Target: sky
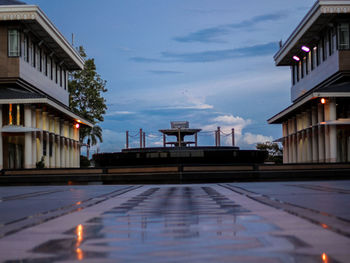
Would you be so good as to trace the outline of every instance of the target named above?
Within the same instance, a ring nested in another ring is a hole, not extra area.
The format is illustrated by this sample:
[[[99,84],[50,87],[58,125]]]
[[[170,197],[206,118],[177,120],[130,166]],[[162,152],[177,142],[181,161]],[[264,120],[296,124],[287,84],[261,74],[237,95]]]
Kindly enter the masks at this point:
[[[92,151],[107,152],[115,152],[125,148],[125,130],[130,132],[130,146],[138,147],[139,140],[136,134],[141,127],[146,133],[146,143],[148,147],[162,146],[162,137],[158,130],[170,128],[170,121],[190,121],[190,128],[201,128],[202,132],[198,135],[199,146],[214,145],[214,131],[219,125],[223,132],[222,145],[230,145],[231,137],[226,135],[235,127],[236,145],[243,149],[253,149],[258,142],[272,141],[281,137],[281,125],[268,125],[267,120],[291,104],[290,97],[290,71],[288,67],[275,67],[273,56],[279,49],[278,41],[286,41],[316,0],[248,0],[244,1],[232,0],[26,0],[25,3],[38,5],[69,41],[73,32],[75,46],[83,45],[89,58],[94,58],[98,72],[107,83],[108,92],[104,94],[108,108],[104,122],[99,124],[103,129],[103,143],[98,144]]]

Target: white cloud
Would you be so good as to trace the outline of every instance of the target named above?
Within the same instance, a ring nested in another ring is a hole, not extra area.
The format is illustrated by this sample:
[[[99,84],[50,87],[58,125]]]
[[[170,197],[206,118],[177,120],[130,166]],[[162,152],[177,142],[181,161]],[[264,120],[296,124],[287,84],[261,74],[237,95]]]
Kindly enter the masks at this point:
[[[123,115],[127,115],[134,114],[134,112],[128,111],[111,111],[113,112],[109,112],[104,116],[114,116]]]
[[[272,142],[273,141],[273,137],[269,136],[266,136],[259,134],[245,133],[243,137],[243,141],[248,144],[250,145],[258,143]]]

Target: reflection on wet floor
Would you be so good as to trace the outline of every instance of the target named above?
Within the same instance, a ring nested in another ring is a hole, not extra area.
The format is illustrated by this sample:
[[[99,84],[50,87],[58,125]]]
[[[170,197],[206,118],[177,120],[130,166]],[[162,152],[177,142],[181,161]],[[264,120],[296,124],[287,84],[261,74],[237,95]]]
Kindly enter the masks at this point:
[[[277,235],[280,229],[221,194],[211,187],[179,187],[159,187],[152,188],[136,196],[119,206],[107,211],[100,216],[78,225],[66,233],[68,239],[52,240],[35,248],[33,252],[52,256],[39,259],[25,259],[19,262],[76,261],[91,260],[95,262],[208,262],[277,262],[334,262],[324,253],[320,255],[305,255],[295,252],[299,247],[307,248],[308,244],[292,236]]]

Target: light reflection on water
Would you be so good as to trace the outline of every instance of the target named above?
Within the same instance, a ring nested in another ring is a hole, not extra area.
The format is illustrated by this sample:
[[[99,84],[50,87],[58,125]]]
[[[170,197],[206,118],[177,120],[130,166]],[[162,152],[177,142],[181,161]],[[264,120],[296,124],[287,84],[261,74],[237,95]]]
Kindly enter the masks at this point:
[[[80,246],[83,241],[84,235],[83,237],[83,232],[84,228],[82,224],[79,224],[76,228],[76,245],[75,243],[76,249],[76,254],[77,258],[79,261],[84,259],[84,254]]]

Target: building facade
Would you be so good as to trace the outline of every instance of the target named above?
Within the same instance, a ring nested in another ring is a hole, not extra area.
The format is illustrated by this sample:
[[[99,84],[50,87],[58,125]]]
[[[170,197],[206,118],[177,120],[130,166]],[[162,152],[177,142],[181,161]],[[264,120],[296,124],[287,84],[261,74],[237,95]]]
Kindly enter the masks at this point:
[[[92,126],[92,124],[73,113],[69,108],[68,77],[69,71],[83,69],[84,61],[42,11],[39,7],[25,4],[15,0],[0,0],[0,169],[10,169],[35,168],[37,162],[43,159],[46,168],[79,167],[80,159],[79,126],[84,125]]]
[[[350,162],[350,23],[350,0],[318,0],[274,57],[277,66],[289,66],[291,70],[291,95],[292,105],[285,109],[268,120],[269,124],[282,124],[283,136],[282,140],[284,149],[284,163],[321,163]]]

